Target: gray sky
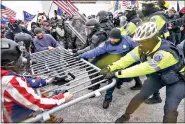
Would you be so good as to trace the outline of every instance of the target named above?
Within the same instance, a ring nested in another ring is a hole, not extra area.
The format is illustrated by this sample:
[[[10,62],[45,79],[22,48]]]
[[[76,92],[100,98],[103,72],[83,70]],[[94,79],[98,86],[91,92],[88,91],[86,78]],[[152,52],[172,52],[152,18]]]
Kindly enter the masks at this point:
[[[10,8],[11,9],[15,10],[17,13],[17,18],[19,19],[23,19],[23,13],[22,11],[24,10],[32,14],[37,14],[39,10],[39,12],[44,12],[48,13],[51,1],[20,1],[2,1],[2,4]],[[99,11],[102,10],[106,10],[112,6],[114,5],[112,4],[101,4],[104,2],[97,2],[100,4],[76,4],[80,11],[80,13],[85,13],[86,15],[95,14]],[[176,1],[169,1],[171,6],[172,8],[172,6],[176,8]],[[50,13],[51,17],[53,14],[53,10],[57,8],[56,5],[53,5],[52,7],[51,14]],[[179,1],[181,9],[184,5],[185,7],[185,2],[183,1]],[[44,7],[42,7],[42,2],[45,2]]]

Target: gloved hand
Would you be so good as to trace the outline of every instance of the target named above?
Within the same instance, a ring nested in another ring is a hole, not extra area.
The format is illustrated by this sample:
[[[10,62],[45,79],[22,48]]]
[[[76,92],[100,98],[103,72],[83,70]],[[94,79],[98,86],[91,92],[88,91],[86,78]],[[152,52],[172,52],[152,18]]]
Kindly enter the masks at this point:
[[[107,79],[111,79],[115,77],[115,72],[111,72],[109,73],[103,78]]]
[[[77,53],[78,50],[76,49],[72,49],[72,53]]]
[[[73,53],[73,57],[75,57],[79,55],[77,52],[75,53]]]
[[[68,49],[68,51],[72,53],[75,53],[79,50],[75,49]]]
[[[81,58],[80,56],[76,56],[75,58],[78,62]]]
[[[53,96],[60,94],[60,93],[63,94],[69,91],[65,89],[61,89],[63,90],[55,90],[52,95]]]
[[[100,74],[101,75],[106,76],[110,71],[108,67],[101,69]]]

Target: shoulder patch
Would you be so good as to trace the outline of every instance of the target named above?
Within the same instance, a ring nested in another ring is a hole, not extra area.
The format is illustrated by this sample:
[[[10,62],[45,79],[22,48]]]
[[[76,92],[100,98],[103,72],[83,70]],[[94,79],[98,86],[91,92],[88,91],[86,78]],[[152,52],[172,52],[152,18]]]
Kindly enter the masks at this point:
[[[164,55],[160,53],[156,53],[154,57],[154,59],[156,62],[160,62],[164,57]]]
[[[103,47],[105,44],[105,42],[101,42],[103,43],[99,44],[99,47]]]
[[[123,49],[126,49],[127,47],[124,43],[123,45]]]

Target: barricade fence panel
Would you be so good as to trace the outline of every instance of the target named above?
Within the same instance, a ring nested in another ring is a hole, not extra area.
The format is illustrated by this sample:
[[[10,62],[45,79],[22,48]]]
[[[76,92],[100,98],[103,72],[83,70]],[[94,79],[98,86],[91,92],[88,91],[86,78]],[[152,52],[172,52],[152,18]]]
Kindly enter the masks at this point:
[[[31,61],[34,61],[34,64],[31,65],[31,70],[32,74],[28,76],[37,77],[41,77],[46,79],[49,78],[55,78],[55,82],[57,79],[57,85],[55,84],[50,84],[44,87],[45,91],[44,92],[40,92],[40,88],[35,89],[37,90],[38,95],[42,95],[46,93],[50,96],[52,96],[57,90],[62,92],[67,91],[71,92],[73,96],[72,100],[54,108],[50,110],[48,110],[41,112],[35,112],[33,117],[27,119],[22,121],[23,122],[32,122],[45,121],[51,118],[50,117],[49,115],[68,107],[93,96],[100,96],[102,92],[112,87],[116,84],[116,80],[115,79],[111,80],[107,80],[103,78],[103,76],[99,74],[100,69],[83,59],[78,59],[72,56],[72,54],[70,53],[65,49],[61,46],[53,50],[47,50],[31,54]],[[88,90],[87,89],[101,83],[106,83],[108,84],[94,91]],[[110,85],[106,82],[111,81]]]

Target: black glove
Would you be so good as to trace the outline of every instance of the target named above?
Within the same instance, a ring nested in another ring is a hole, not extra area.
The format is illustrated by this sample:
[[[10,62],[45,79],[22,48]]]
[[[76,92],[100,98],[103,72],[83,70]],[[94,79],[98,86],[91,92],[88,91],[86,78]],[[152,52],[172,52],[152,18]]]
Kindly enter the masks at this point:
[[[101,75],[106,76],[110,71],[108,67],[107,67],[103,69],[101,69],[100,74]]]
[[[80,56],[76,56],[75,58],[78,62],[81,58]]]
[[[106,79],[110,79],[115,78],[115,72],[111,72],[107,74],[104,78]]]
[[[73,53],[73,57],[75,57],[79,55],[77,52],[75,53]]]
[[[72,49],[72,53],[77,53],[77,49]]]
[[[61,93],[63,94],[69,91],[65,89],[61,89],[63,90],[55,90],[52,95],[53,96],[57,95]]]

